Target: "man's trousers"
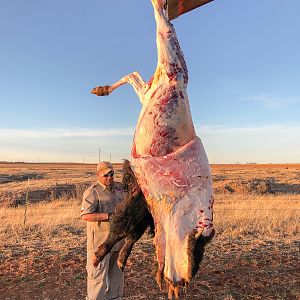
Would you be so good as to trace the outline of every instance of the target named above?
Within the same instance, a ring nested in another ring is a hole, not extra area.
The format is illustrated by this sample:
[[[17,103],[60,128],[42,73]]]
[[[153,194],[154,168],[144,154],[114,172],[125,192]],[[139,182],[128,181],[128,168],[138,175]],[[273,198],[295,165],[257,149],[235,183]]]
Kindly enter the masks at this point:
[[[121,300],[123,290],[124,280],[124,276],[122,271],[118,267],[117,262],[119,251],[113,251],[114,249],[109,253],[105,257],[99,264],[96,268],[93,266],[94,248],[87,251],[87,291],[87,300]]]

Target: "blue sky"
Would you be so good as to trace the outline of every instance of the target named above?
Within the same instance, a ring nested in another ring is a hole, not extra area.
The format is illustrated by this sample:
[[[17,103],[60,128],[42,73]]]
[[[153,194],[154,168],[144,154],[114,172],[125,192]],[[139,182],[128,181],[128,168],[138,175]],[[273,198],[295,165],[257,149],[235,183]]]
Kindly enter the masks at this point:
[[[108,97],[95,97],[88,92],[95,86],[113,83],[131,71],[139,71],[144,79],[149,80],[156,67],[155,25],[150,0],[110,1],[93,0],[81,1],[59,0],[43,1],[0,0],[0,102],[1,106],[0,131],[0,160],[23,161],[59,162],[63,161],[86,162],[98,162],[98,148],[101,148],[101,159],[108,159],[110,154],[113,162],[129,156],[133,133],[141,106],[130,85],[123,86]],[[250,1],[232,0],[216,1],[184,15],[173,21],[185,56],[189,71],[189,82],[188,91],[194,123],[207,151],[211,163],[260,162],[300,162],[300,17],[300,0],[256,0]]]

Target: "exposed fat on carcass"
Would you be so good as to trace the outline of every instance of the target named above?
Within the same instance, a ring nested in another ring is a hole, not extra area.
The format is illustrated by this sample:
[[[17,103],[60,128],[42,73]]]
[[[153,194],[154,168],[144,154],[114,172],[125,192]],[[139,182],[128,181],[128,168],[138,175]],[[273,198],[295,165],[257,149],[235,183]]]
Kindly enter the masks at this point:
[[[139,183],[145,196],[154,219],[156,228],[155,243],[159,267],[163,272],[164,277],[173,282],[190,281],[189,260],[187,249],[189,235],[196,232],[208,237],[213,229],[213,194],[210,168],[206,154],[200,139],[196,135],[191,116],[186,88],[188,80],[188,73],[182,52],[179,45],[174,28],[168,20],[165,11],[161,9],[155,9],[155,15],[157,26],[158,65],[153,78],[142,95],[139,95],[142,100],[143,106],[138,122],[135,134],[132,152],[132,164]]]
[[[195,137],[194,139],[174,152],[162,157],[145,157],[133,158],[132,161],[137,178],[145,196],[155,222],[156,233],[154,238],[159,266],[164,272],[164,277],[174,282],[190,281],[189,258],[187,250],[188,246],[188,238],[191,233],[199,232],[206,236],[210,235],[213,227],[212,222],[213,217],[212,214],[213,202],[212,185],[210,171],[207,159],[201,142],[199,138]]]
[[[158,283],[163,278],[172,285],[168,292],[177,294],[176,286],[190,282],[196,271],[204,251],[202,246],[198,259],[197,254],[197,239],[202,240],[213,235],[213,194],[211,174],[208,160],[203,146],[200,139],[196,135],[192,120],[187,92],[188,73],[183,54],[180,48],[174,28],[168,19],[167,8],[167,1],[159,0],[152,0],[157,28],[157,37],[158,63],[155,73],[149,82],[145,82],[137,72],[127,75],[113,85],[93,89],[92,93],[99,95],[107,95],[124,83],[132,84],[143,105],[136,128],[132,147],[131,162],[135,175],[147,202],[155,224],[155,235],[154,240],[158,265]]]

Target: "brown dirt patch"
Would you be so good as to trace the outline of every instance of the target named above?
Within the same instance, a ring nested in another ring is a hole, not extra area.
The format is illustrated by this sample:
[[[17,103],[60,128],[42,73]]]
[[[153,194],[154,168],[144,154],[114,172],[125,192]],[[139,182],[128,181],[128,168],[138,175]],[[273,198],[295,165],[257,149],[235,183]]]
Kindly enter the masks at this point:
[[[222,187],[229,182],[233,185],[239,182],[249,182],[272,179],[270,184],[277,184],[278,191],[274,194],[261,194],[245,192],[225,193],[217,194],[215,204],[215,223],[217,234],[207,250],[199,272],[187,289],[186,300],[281,299],[300,299],[299,256],[300,251],[299,224],[299,211],[300,195],[296,192],[300,184],[300,164],[290,165],[212,165],[212,170],[215,188]],[[12,182],[0,185],[0,298],[5,300],[24,299],[73,300],[84,299],[86,287],[85,276],[85,226],[79,219],[79,199],[71,200],[62,200],[45,203],[31,204],[26,213],[24,207],[12,208],[3,208],[1,194],[9,191],[14,194],[26,190],[27,186],[26,182]],[[166,299],[164,294],[159,291],[152,272],[154,268],[153,247],[148,237],[143,237],[135,246],[125,271],[125,281],[124,300],[156,299]],[[46,189],[54,185],[65,184],[75,184],[94,179],[95,165],[67,164],[0,164],[0,174],[21,174],[28,173],[45,174],[44,178],[33,178],[30,182],[32,190]],[[24,232],[23,223],[24,217],[29,230]],[[118,180],[122,173],[117,173]]]
[[[187,290],[186,299],[294,299],[298,299],[299,293],[299,245],[295,243],[289,244],[266,241],[261,241],[254,245],[250,239],[226,240],[216,236],[214,241],[208,248],[200,270]],[[48,248],[41,249],[42,244],[37,244],[29,249],[16,245],[12,248],[6,249],[2,254],[0,270],[0,289],[1,299],[69,299],[85,299],[85,243],[78,244],[78,237],[68,237],[68,245],[73,241],[76,247],[70,247],[67,252],[65,248],[58,251],[54,251]],[[164,295],[159,290],[153,276],[153,248],[150,240],[145,236],[135,247],[125,272],[125,281],[124,300],[135,299],[165,299]]]

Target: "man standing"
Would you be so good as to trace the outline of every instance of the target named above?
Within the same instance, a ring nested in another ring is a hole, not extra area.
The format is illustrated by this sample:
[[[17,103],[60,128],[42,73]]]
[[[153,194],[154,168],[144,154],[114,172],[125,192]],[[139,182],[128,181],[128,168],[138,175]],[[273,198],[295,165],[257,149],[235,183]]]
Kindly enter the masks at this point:
[[[109,217],[113,212],[117,204],[123,200],[123,194],[122,185],[114,181],[114,172],[112,164],[108,162],[102,162],[97,165],[97,175],[98,181],[84,192],[81,210],[81,219],[87,222],[87,300],[121,300],[123,288],[123,272],[118,268],[117,263],[118,255],[124,241],[117,243],[96,268],[93,265],[94,253],[103,242],[107,239],[109,232]]]

